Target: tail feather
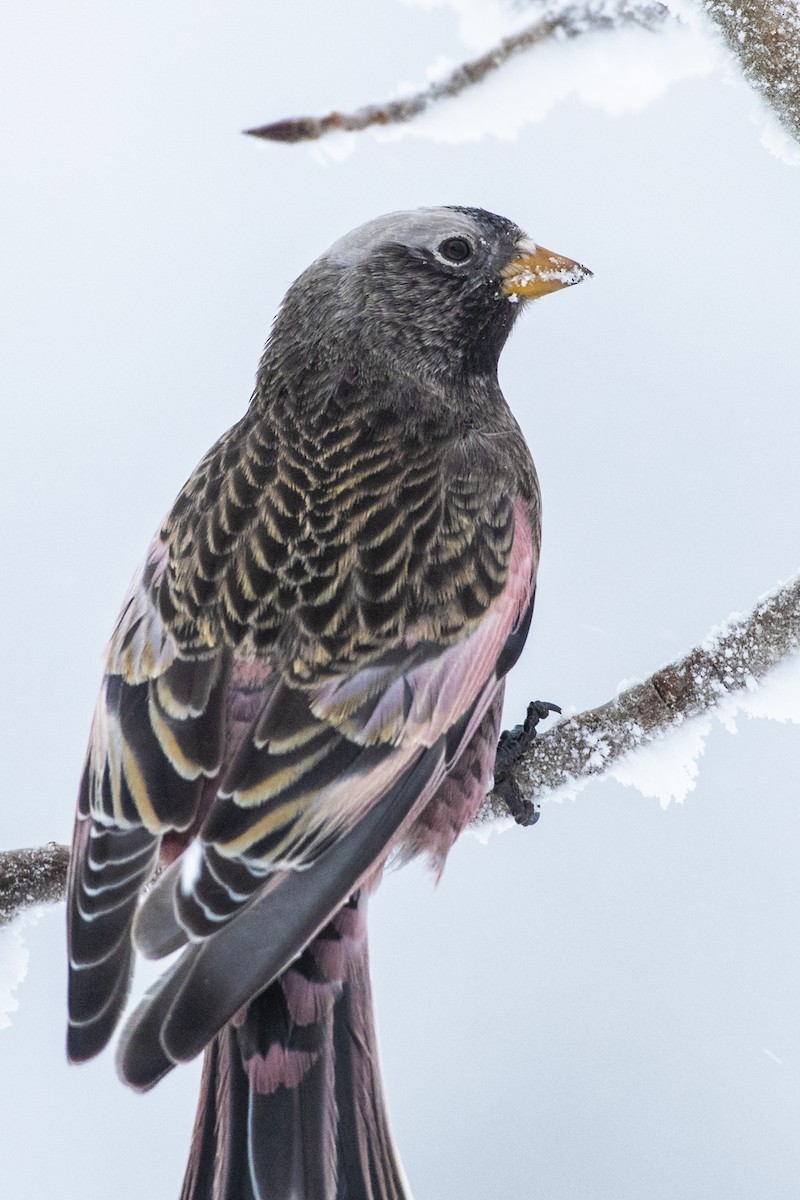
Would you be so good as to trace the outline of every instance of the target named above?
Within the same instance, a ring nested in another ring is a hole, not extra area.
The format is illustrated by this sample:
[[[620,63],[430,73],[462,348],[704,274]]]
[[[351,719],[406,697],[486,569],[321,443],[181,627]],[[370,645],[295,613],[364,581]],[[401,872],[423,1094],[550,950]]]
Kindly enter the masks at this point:
[[[380,1078],[368,972],[364,898],[350,900],[289,969],[227,1026],[207,1049],[191,1155],[180,1200],[411,1200],[391,1137]]]
[[[189,1160],[179,1200],[260,1200],[252,1187],[248,1151],[248,1121],[249,1087],[239,1051],[235,1031],[229,1026],[214,1040],[205,1053],[199,1103],[193,1133]]]
[[[219,1059],[221,1052],[221,1038],[215,1040],[209,1047],[204,1057],[199,1102],[192,1134],[190,1152],[181,1193],[180,1200],[213,1200],[213,1190],[216,1138],[218,1122],[217,1091],[217,1080],[221,1070]]]
[[[264,1094],[251,1084],[247,1127],[249,1164],[254,1191],[258,1200],[299,1200],[324,1199],[335,1194],[335,1159],[334,1155],[335,1113],[333,1106],[333,1062],[328,1028],[325,1033],[325,1043],[299,1082],[295,1086],[280,1085],[272,1092]],[[330,1026],[330,1017],[323,1024]]]
[[[338,1115],[337,1146],[337,1200],[410,1200],[410,1192],[391,1133],[381,1078],[369,975],[366,943],[360,956],[354,961],[344,990],[334,1015],[334,1050],[336,1066],[336,1098]]]

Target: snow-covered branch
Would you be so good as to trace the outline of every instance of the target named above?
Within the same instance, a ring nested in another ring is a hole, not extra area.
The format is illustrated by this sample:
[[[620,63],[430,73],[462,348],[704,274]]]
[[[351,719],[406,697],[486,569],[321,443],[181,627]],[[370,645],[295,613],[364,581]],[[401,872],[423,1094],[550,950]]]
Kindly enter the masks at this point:
[[[369,104],[351,112],[334,111],[324,116],[287,118],[245,131],[255,137],[287,143],[315,140],[333,132],[350,132],[410,122],[439,102],[457,97],[516,59],[546,43],[575,40],[583,35],[637,27],[651,32],[697,25],[684,5],[669,6],[654,0],[588,0],[584,3],[528,0],[528,5],[538,10],[536,18],[524,27],[513,30],[480,55],[464,63],[418,92],[385,102]],[[800,142],[800,8],[797,0],[698,0],[698,9],[704,10],[736,59],[748,83],[768,102],[784,129]],[[519,17],[518,8],[509,4],[509,20]]]
[[[0,852],[0,927],[8,922],[19,913],[33,906],[55,902],[63,898],[69,859],[69,847],[53,842],[41,847]]]
[[[504,774],[511,779],[523,806],[519,816],[531,818],[537,801],[559,788],[605,774],[619,759],[660,738],[688,720],[718,707],[735,693],[753,690],[776,666],[800,651],[800,575],[764,597],[747,616],[734,619],[712,631],[700,646],[598,708],[572,716],[538,737]],[[487,799],[477,820],[484,821],[508,814],[507,800],[495,791]]]
[[[787,131],[800,143],[800,9],[794,0],[705,0],[704,6],[708,14],[720,29],[728,46],[738,60],[746,80],[768,102]]]
[[[512,59],[548,40],[573,39],[587,33],[603,32],[626,26],[635,26],[649,30],[659,29],[670,15],[667,6],[657,2],[638,3],[627,0],[611,3],[606,0],[594,0],[590,3],[574,4],[549,11],[521,30],[505,37],[484,54],[460,65],[448,75],[415,94],[382,103],[370,104],[350,113],[334,111],[323,117],[302,117],[285,119],[244,131],[251,136],[286,143],[314,140],[333,132],[355,132],[371,127],[405,123],[418,116],[439,101],[456,97],[502,67]]]

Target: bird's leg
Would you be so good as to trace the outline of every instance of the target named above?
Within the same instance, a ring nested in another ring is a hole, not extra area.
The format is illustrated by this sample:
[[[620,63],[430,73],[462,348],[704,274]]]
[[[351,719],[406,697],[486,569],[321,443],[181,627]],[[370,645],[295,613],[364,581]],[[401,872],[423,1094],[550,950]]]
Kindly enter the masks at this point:
[[[536,737],[536,725],[553,713],[561,713],[561,708],[549,702],[531,701],[528,706],[524,722],[500,734],[496,755],[494,773],[494,792],[506,805],[510,814],[518,824],[525,826],[533,825],[539,818],[539,810],[533,802],[523,797],[519,785],[511,772],[514,765]]]

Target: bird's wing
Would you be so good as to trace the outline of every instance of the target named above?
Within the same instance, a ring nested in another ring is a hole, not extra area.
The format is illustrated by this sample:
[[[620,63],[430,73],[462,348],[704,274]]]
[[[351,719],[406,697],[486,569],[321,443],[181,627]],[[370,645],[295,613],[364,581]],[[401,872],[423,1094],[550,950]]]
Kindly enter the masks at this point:
[[[403,639],[359,669],[304,688],[284,678],[277,683],[226,769],[198,839],[181,869],[182,884],[174,890],[175,917],[192,938],[210,937],[267,884],[276,871],[307,870],[336,840],[353,829],[430,748],[447,739],[447,762],[454,761],[465,738],[472,736],[509,664],[504,648],[525,615],[530,603],[533,555],[530,531],[522,505],[517,506],[506,587],[462,639],[446,646],[417,638],[413,626]],[[138,925],[140,947],[151,954],[158,950],[148,913],[164,910],[161,892],[173,885],[168,879],[157,885]],[[169,929],[168,944],[174,946],[175,929]]]
[[[107,653],[106,671],[96,709],[79,795],[68,889],[69,994],[68,1052],[73,1061],[92,1057],[108,1040],[127,997],[132,953],[130,930],[140,890],[154,869],[162,834],[171,829],[188,829],[195,817],[204,782],[219,771],[223,756],[224,714],[231,654],[211,646],[185,655],[159,613],[156,596],[166,560],[166,546],[157,537],[127,596]]]
[[[112,642],[81,789],[69,899],[70,983],[69,1056],[80,1060],[98,1052],[109,1038],[125,999],[130,973],[130,932],[140,891],[161,844],[171,855],[202,826],[181,865],[185,887],[175,887],[175,869],[153,888],[137,922],[144,952],[162,953],[191,936],[206,939],[259,896],[326,859],[322,877],[340,880],[319,895],[337,896],[350,867],[330,853],[351,836],[378,858],[408,814],[432,794],[419,772],[439,779],[492,698],[507,642],[527,605],[538,549],[538,520],[528,487],[525,501],[514,501],[499,475],[482,484],[466,451],[426,427],[410,441],[397,396],[386,410],[363,415],[342,381],[338,391],[315,400],[299,425],[288,401],[244,419],[211,448],[177,499],[128,598]]]
[[[135,1087],[149,1087],[176,1063],[195,1056],[221,1027],[287,967],[345,900],[373,874],[432,797],[479,728],[524,640],[531,604],[533,557],[530,529],[522,506],[518,507],[507,585],[469,635],[436,653],[424,642],[411,646],[401,663],[392,653],[369,669],[382,675],[382,686],[373,688],[371,672],[359,691],[349,680],[308,693],[281,683],[269,698],[229,768],[200,834],[183,863],[175,863],[148,894],[137,921],[137,944],[153,956],[176,949],[182,928],[192,941],[174,967],[133,1014],[122,1037],[119,1062],[123,1077]],[[381,714],[394,732],[390,741],[374,741],[368,730]],[[404,714],[399,734],[385,712],[396,707]]]

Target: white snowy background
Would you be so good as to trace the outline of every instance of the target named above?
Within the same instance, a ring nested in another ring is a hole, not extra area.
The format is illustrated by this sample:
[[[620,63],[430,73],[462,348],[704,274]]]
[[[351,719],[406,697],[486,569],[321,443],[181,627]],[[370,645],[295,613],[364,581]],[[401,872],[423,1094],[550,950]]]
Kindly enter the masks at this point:
[[[764,113],[699,33],[620,34],[528,55],[473,95],[407,128],[309,148],[260,145],[237,131],[271,119],[387,98],[403,80],[414,86],[492,41],[500,6],[475,0],[308,0],[105,4],[95,0],[8,5],[0,18],[2,443],[2,795],[0,848],[67,840],[104,645],[131,574],[161,516],[205,448],[242,413],[270,321],[288,283],[340,233],[381,211],[435,203],[478,204],[511,217],[547,246],[588,263],[596,279],[535,306],[519,324],[502,362],[501,381],[532,445],[544,490],[545,538],[534,630],[509,690],[509,724],[533,696],[576,710],[596,704],[701,640],[710,627],[798,569],[798,313],[800,172],[763,147]],[[724,727],[716,718],[633,766],[626,777],[591,784],[574,800],[546,804],[537,828],[460,841],[438,889],[413,866],[388,878],[372,908],[371,943],[384,1066],[395,1131],[417,1200],[796,1200],[800,1167],[800,911],[797,723],[740,713]],[[0,946],[0,1193],[7,1199],[175,1200],[183,1170],[196,1095],[197,1065],[179,1070],[143,1099],[118,1084],[110,1054],[81,1069],[65,1066],[63,908],[4,932]],[[753,712],[799,717],[797,674]]]

